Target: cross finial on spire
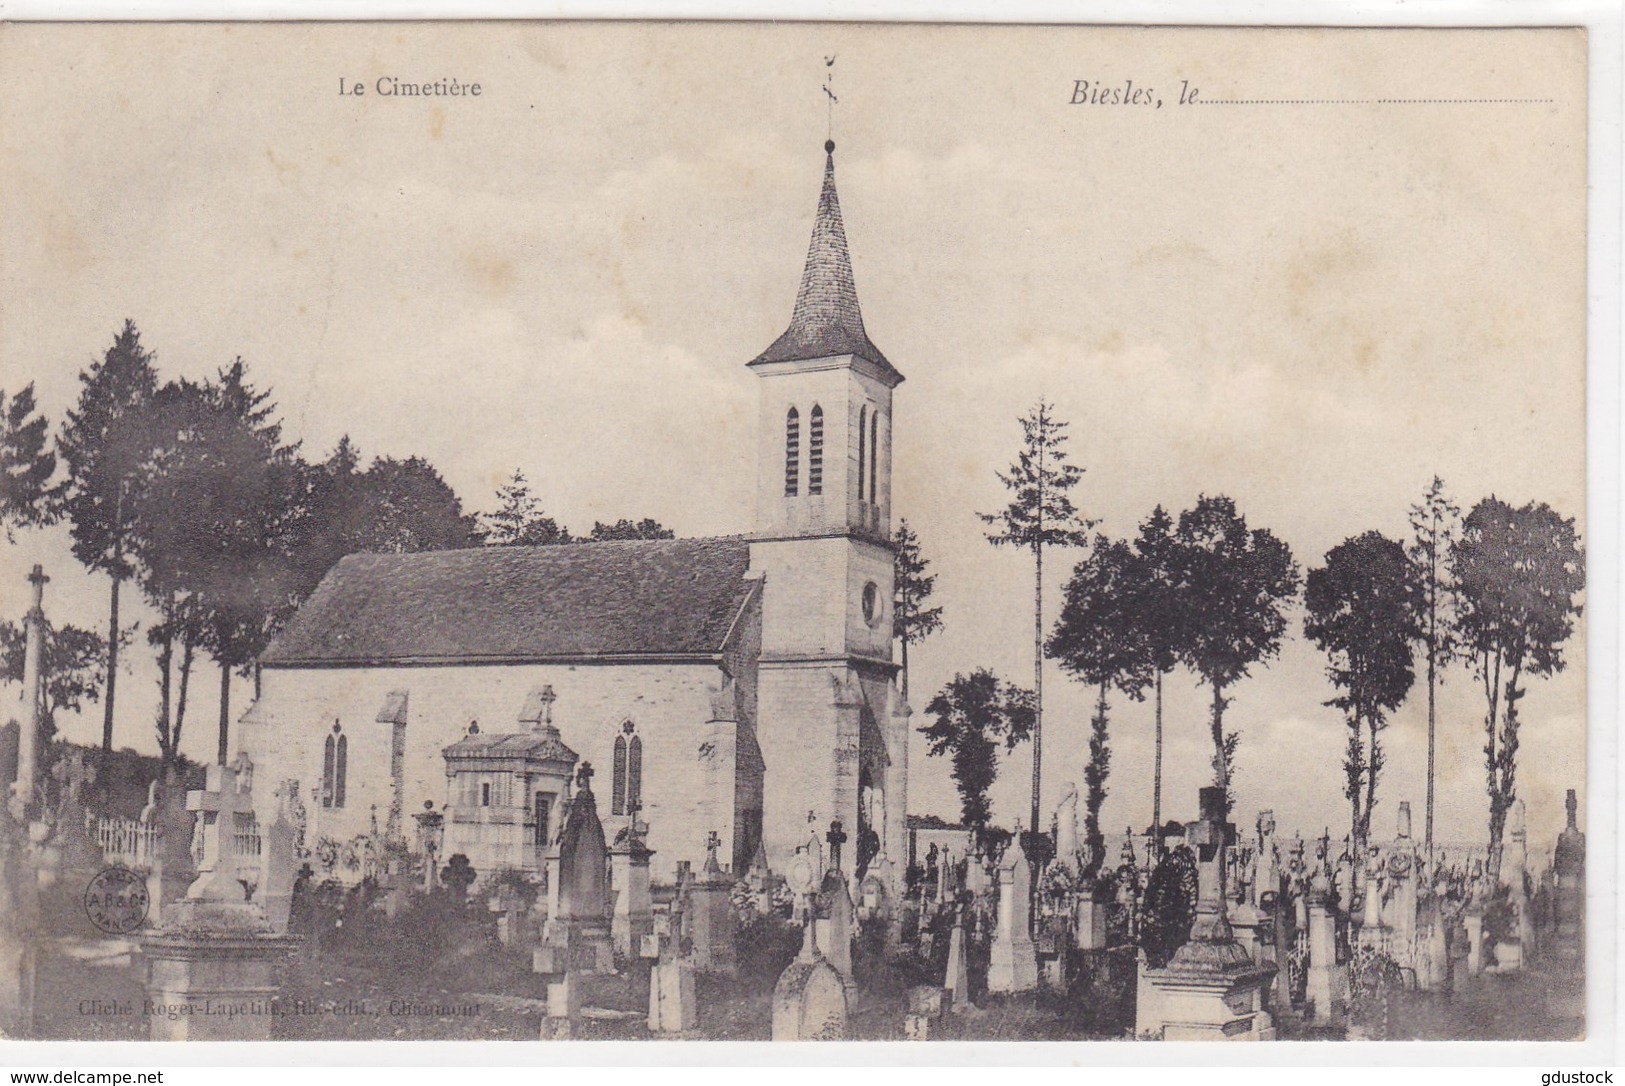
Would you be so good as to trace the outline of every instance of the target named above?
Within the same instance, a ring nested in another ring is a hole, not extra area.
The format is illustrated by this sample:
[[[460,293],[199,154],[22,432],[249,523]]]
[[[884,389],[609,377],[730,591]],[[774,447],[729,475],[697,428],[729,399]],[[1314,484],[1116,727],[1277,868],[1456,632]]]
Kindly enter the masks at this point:
[[[577,773],[577,783],[579,788],[584,791],[590,790],[590,780],[595,773],[590,762],[583,761],[579,767]]]
[[[838,103],[838,99],[833,90],[834,65],[836,60],[836,54],[832,54],[824,58],[826,69],[826,77],[822,88],[827,100],[827,132],[825,148],[827,154],[832,154],[834,149],[833,134],[833,106]]]

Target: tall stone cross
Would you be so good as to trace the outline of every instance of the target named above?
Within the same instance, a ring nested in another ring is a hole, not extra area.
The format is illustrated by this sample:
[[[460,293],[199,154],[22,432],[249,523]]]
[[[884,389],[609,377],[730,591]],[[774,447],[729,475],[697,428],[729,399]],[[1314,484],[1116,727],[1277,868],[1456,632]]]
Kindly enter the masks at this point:
[[[190,900],[243,901],[244,895],[229,862],[231,855],[231,837],[238,813],[253,813],[252,779],[254,767],[246,754],[241,754],[232,766],[212,765],[207,768],[205,789],[187,792],[186,809],[203,815],[203,857],[198,869],[198,876],[186,893]]]
[[[826,835],[826,840],[830,847],[830,869],[840,872],[842,868],[842,846],[848,837],[843,828],[841,820],[837,819],[831,822],[829,830]]]
[[[1234,839],[1234,827],[1225,820],[1225,789],[1218,787],[1205,787],[1200,790],[1200,820],[1189,825],[1186,840],[1194,847],[1198,862],[1198,898],[1191,936],[1192,941],[1207,942],[1227,941],[1233,937],[1225,916],[1225,851]]]

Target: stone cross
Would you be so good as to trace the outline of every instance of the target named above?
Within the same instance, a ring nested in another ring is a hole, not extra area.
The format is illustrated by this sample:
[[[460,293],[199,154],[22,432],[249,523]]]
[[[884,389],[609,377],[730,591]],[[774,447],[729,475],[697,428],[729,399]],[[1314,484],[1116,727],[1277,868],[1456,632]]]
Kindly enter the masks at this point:
[[[1190,937],[1193,942],[1225,942],[1233,937],[1225,915],[1225,853],[1234,836],[1234,827],[1225,820],[1225,789],[1218,787],[1206,787],[1199,790],[1201,820],[1188,825],[1187,840],[1195,849],[1198,862],[1198,895],[1196,914]]]
[[[842,846],[848,837],[843,828],[841,820],[837,819],[832,821],[825,838],[830,847],[830,868],[838,872],[842,870]]]
[[[230,865],[230,841],[237,814],[253,812],[252,779],[252,764],[245,754],[240,754],[234,766],[212,765],[207,768],[205,789],[187,792],[186,808],[203,816],[203,857],[198,869],[198,876],[186,893],[189,900],[226,901],[241,902],[245,896]]]

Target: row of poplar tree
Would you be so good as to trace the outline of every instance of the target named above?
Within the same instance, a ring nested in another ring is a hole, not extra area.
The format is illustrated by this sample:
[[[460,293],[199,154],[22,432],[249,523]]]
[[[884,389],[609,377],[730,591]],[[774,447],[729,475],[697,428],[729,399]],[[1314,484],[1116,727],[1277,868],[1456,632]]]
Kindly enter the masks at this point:
[[[228,757],[231,676],[245,674],[279,628],[337,560],[349,553],[426,551],[484,545],[575,543],[579,539],[545,513],[519,470],[497,493],[497,509],[483,516],[465,513],[461,500],[430,463],[420,457],[377,457],[368,464],[347,436],[322,460],[304,459],[298,443],[285,440],[269,391],[255,388],[240,357],[204,381],[160,379],[156,355],[142,344],[136,324],[127,320],[104,355],[80,374],[79,397],[51,440],[50,423],[36,408],[32,384],[9,397],[0,389],[0,525],[10,539],[19,528],[65,522],[77,561],[110,579],[105,635],[65,624],[48,630],[42,720],[48,737],[55,714],[102,700],[102,750],[112,750],[120,653],[128,649],[140,625],[121,617],[121,594],[132,583],[156,616],[144,628],[160,670],[154,734],[165,762],[178,759],[195,662],[202,653],[215,662],[219,683],[218,758]],[[24,633],[19,622],[0,623],[0,679],[21,681]],[[670,538],[672,533],[651,519],[597,523],[586,539]]]
[[[1565,667],[1564,647],[1580,614],[1586,564],[1574,523],[1541,502],[1515,506],[1490,495],[1464,516],[1436,477],[1410,512],[1411,537],[1401,541],[1370,530],[1338,543],[1304,579],[1288,545],[1267,529],[1250,526],[1228,496],[1203,496],[1176,517],[1157,506],[1128,540],[1100,535],[1069,499],[1084,471],[1068,461],[1066,426],[1049,403],[1041,402],[1022,420],[1023,442],[1017,460],[999,478],[1012,495],[1006,509],[983,517],[991,544],[1022,548],[1034,557],[1034,685],[1026,689],[984,669],[957,675],[927,703],[929,752],[950,757],[965,825],[987,831],[998,747],[1033,743],[1032,828],[1039,829],[1043,662],[1046,656],[1096,692],[1084,771],[1086,876],[1094,875],[1106,858],[1099,815],[1110,774],[1110,698],[1154,699],[1153,826],[1162,825],[1163,679],[1178,668],[1188,669],[1211,694],[1208,722],[1215,784],[1228,790],[1241,737],[1223,719],[1237,683],[1277,656],[1290,625],[1288,612],[1302,596],[1304,636],[1325,654],[1333,696],[1325,704],[1340,713],[1347,733],[1342,764],[1354,846],[1364,850],[1385,760],[1382,731],[1422,676],[1427,688],[1428,758],[1425,844],[1433,847],[1437,686],[1452,668],[1466,666],[1484,693],[1484,758],[1490,869],[1498,875],[1504,824],[1515,797],[1521,702],[1530,680],[1551,675]],[[925,607],[933,587],[918,541],[904,523],[898,534],[896,627],[905,649],[941,627],[941,611]],[[1059,619],[1045,637],[1042,568],[1046,548],[1085,549],[1065,586]]]

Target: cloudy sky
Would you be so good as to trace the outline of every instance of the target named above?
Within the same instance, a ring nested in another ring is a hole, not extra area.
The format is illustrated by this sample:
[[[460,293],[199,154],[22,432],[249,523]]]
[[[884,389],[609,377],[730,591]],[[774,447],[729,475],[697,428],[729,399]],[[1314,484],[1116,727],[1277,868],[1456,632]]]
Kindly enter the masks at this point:
[[[976,515],[1005,501],[994,475],[1017,451],[1017,417],[1042,394],[1071,422],[1072,453],[1088,470],[1075,498],[1106,532],[1124,536],[1158,502],[1176,511],[1217,492],[1286,541],[1306,569],[1343,538],[1373,528],[1395,536],[1435,472],[1465,508],[1484,495],[1548,502],[1584,523],[1584,37],[1575,32],[1062,30],[1042,27],[481,25],[0,27],[0,388],[31,382],[54,419],[126,316],[136,320],[164,375],[202,375],[240,355],[277,397],[288,433],[317,456],[348,432],[367,454],[427,456],[474,509],[518,466],[565,524],[651,515],[689,536],[751,529],[756,379],[743,368],[788,322],[817,194],[827,128],[823,57],[836,55],[836,170],[869,334],[907,376],[896,403],[895,501],[932,556],[948,629],[913,652],[915,701],[977,665],[1031,682],[1031,564],[988,546]],[[1240,818],[1271,805],[1287,829],[1346,828],[1339,766],[1344,730],[1298,610],[1279,658],[1233,690]],[[1563,788],[1584,784],[1584,643],[1575,637],[1565,674],[1530,685],[1519,771],[1537,847],[1561,828]],[[1482,839],[1481,699],[1465,671],[1454,671],[1440,700],[1439,837]],[[104,624],[107,582],[74,566],[62,530],[24,532],[6,553],[0,607],[18,617],[27,564],[48,565],[54,620]],[[1168,685],[1165,813],[1186,818],[1209,771],[1203,693],[1181,672]],[[1150,818],[1150,705],[1117,705],[1108,827]],[[1045,806],[1082,775],[1089,696],[1055,669],[1046,683]],[[1375,826],[1391,833],[1396,802],[1425,795],[1425,690],[1394,718]],[[142,647],[120,687],[117,743],[149,750],[156,670]],[[915,746],[911,810],[957,815],[947,766]],[[479,82],[479,98],[381,98],[378,78]],[[1077,81],[1151,89],[1161,107],[1071,104]],[[1025,817],[1030,755],[1011,756],[994,793],[1001,818]],[[186,748],[202,758],[214,747],[212,679],[198,685]],[[82,742],[99,737],[99,707],[64,728]],[[1220,103],[1179,106],[1182,85]],[[1071,563],[1056,556],[1052,600]]]

